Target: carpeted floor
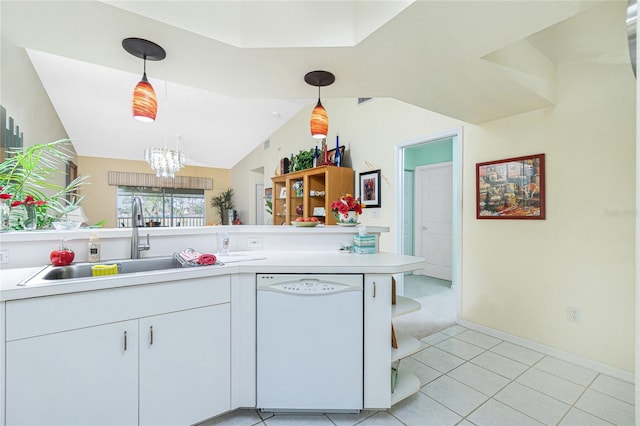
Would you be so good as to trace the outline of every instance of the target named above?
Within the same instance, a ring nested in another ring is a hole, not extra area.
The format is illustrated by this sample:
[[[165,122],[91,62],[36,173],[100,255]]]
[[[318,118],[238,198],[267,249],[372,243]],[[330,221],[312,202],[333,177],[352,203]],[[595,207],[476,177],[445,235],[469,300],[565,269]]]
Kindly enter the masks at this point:
[[[422,310],[394,318],[393,323],[396,331],[408,334],[416,338],[421,339],[456,324],[455,323],[456,312],[455,291],[451,289],[451,282],[418,275],[407,275],[404,281],[404,296],[409,297],[421,303]]]

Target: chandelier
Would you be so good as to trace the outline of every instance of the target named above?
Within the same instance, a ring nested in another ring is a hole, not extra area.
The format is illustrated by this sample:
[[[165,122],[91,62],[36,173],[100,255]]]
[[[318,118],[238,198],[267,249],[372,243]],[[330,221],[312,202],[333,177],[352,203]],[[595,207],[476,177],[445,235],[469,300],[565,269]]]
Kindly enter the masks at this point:
[[[165,146],[161,148],[155,147],[147,148],[144,153],[145,159],[153,170],[155,170],[157,177],[163,177],[174,178],[177,171],[184,167],[185,157],[184,152],[178,150],[178,147],[181,137],[177,135],[176,146],[176,150],[169,149]]]
[[[168,98],[167,83],[165,80],[165,110],[166,116],[164,134],[164,147],[153,147],[145,149],[144,154],[145,159],[150,166],[156,173],[156,177],[174,178],[177,171],[184,167],[185,159],[185,153],[179,150],[179,146],[181,139],[181,135],[176,135],[176,150],[168,149],[166,140],[167,136],[168,120],[169,113],[168,104]]]

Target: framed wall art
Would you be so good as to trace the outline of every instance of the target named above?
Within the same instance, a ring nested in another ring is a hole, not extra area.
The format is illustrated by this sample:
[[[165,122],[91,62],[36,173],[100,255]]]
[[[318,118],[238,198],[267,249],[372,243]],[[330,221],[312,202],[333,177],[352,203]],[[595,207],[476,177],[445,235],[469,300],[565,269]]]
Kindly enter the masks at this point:
[[[477,198],[476,205],[477,219],[545,219],[545,154],[540,154],[480,163],[476,164],[476,190]]]
[[[359,174],[359,187],[361,203],[366,207],[381,207],[381,191],[380,184],[381,170],[373,170],[375,171],[364,172]]]

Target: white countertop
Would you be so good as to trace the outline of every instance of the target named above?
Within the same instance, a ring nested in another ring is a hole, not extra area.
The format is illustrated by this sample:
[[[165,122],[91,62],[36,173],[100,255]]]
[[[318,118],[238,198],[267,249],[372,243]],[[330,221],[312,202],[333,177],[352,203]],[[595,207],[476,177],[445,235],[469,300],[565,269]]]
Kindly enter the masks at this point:
[[[253,255],[263,256],[264,259],[230,263],[221,266],[217,265],[152,271],[101,277],[81,278],[51,281],[51,283],[16,286],[19,282],[29,277],[44,267],[10,269],[1,271],[0,290],[0,301],[4,301],[113,288],[132,286],[225,274],[254,273],[347,273],[391,274],[407,272],[423,268],[425,259],[417,257],[389,253],[361,254],[320,251],[269,251],[265,252],[251,251]],[[103,261],[108,263],[117,261]]]

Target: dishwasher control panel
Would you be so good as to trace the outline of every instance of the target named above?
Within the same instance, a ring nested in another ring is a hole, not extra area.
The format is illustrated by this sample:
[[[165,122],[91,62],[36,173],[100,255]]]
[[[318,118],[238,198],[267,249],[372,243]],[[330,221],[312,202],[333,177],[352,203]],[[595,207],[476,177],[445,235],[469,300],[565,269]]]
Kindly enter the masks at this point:
[[[258,291],[272,291],[282,293],[312,295],[330,294],[348,291],[362,291],[363,287],[363,276],[360,274],[346,275],[326,274],[328,275],[316,274],[257,274],[257,287]]]
[[[302,281],[285,284],[276,285],[273,287],[279,287],[284,290],[295,292],[299,292],[316,293],[336,291],[341,287],[346,287],[344,286],[339,286],[335,284],[326,283],[315,281]]]

